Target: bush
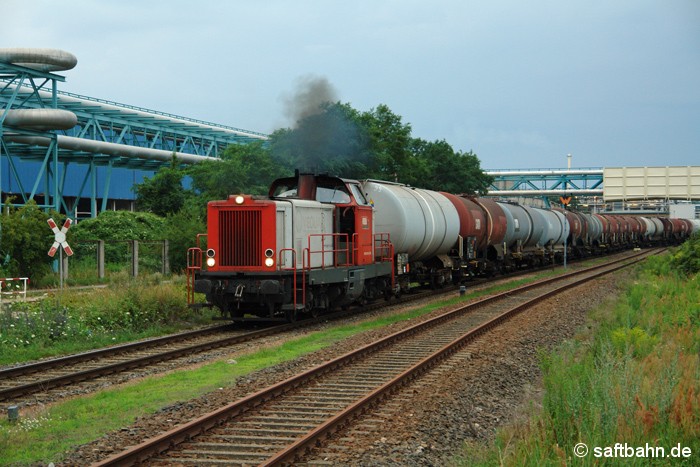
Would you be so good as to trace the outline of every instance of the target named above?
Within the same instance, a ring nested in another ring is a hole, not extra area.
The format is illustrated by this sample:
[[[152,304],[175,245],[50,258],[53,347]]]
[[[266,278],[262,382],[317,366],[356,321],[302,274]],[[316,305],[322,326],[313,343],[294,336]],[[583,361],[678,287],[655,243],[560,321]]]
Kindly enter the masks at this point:
[[[10,207],[3,209],[4,213],[0,217],[0,272],[4,276],[19,276],[33,278],[46,274],[50,269],[52,258],[46,255],[54,240],[54,235],[49,228],[47,220],[50,216],[40,210],[33,200],[18,208]]]
[[[684,274],[689,275],[697,274],[700,270],[700,234],[696,233],[690,239],[683,243],[671,257],[671,266],[675,269]]]

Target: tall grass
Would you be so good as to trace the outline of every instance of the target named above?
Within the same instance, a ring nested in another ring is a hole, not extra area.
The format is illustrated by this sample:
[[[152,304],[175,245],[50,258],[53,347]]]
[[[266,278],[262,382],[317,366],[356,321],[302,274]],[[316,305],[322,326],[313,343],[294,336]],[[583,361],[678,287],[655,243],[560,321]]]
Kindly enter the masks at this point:
[[[621,458],[600,457],[604,448],[620,443],[633,447],[657,446],[664,448],[667,457],[678,444],[691,449],[692,456],[670,459],[629,457],[629,449],[623,461],[627,465],[667,464],[682,462],[688,465],[700,465],[700,274],[688,275],[673,268],[673,255],[650,258],[638,272],[636,280],[612,308],[599,310],[592,317],[593,332],[564,344],[555,352],[542,357],[544,396],[541,410],[534,410],[529,421],[500,431],[492,449],[485,451],[471,444],[456,462],[462,465],[482,464],[521,465],[619,465]],[[589,450],[586,456],[579,458],[573,453],[576,443],[585,443]],[[602,449],[594,453],[595,446]]]
[[[182,279],[176,277],[166,283],[156,274],[149,279],[120,281],[105,288],[87,292],[66,290],[36,302],[15,302],[0,311],[0,365],[87,350],[98,347],[171,332],[190,326],[194,322],[209,322],[209,315],[193,312],[186,307],[185,287]]]

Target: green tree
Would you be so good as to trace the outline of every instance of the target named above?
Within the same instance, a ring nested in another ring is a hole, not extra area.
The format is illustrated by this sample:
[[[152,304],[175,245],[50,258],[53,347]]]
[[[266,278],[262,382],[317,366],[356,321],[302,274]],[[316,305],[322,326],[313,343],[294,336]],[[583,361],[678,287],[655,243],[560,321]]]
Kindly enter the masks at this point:
[[[187,174],[192,178],[192,188],[197,195],[206,205],[206,201],[225,199],[232,194],[244,193],[253,194],[266,194],[272,180],[289,172],[279,165],[271,157],[269,150],[261,142],[243,145],[229,145],[224,152],[220,160],[206,161],[189,167]]]
[[[0,217],[1,236],[0,241],[0,259],[4,275],[27,277],[35,279],[50,271],[50,263],[54,260],[46,254],[54,241],[54,235],[49,228],[47,222],[49,216],[38,207],[34,201],[30,201],[19,208],[9,207],[3,209],[3,213]]]
[[[411,126],[403,123],[401,117],[392,112],[387,105],[381,104],[376,108],[361,114],[360,120],[368,133],[370,141],[370,150],[373,156],[371,168],[371,177],[380,179],[403,182],[417,178],[411,173],[416,169],[410,160]]]
[[[421,186],[430,189],[461,194],[484,194],[488,191],[488,187],[493,178],[484,173],[480,166],[480,162],[477,156],[471,152],[467,153],[455,152],[451,146],[444,140],[430,142],[420,139],[413,139],[411,149],[414,159],[421,161],[421,170],[413,173],[421,176],[417,181],[422,182]]]
[[[94,240],[116,241],[125,240],[163,240],[164,218],[151,213],[123,211],[104,211],[95,218],[83,220],[73,227],[69,232],[70,238],[77,241]]]
[[[145,178],[142,183],[134,185],[133,189],[136,195],[137,206],[139,210],[153,213],[160,216],[164,216],[176,212],[183,206],[186,196],[186,192],[182,185],[184,175],[184,171],[178,167],[177,159],[173,156],[172,162],[170,166],[163,166],[150,178]]]
[[[187,202],[181,210],[176,213],[168,215],[165,224],[163,232],[165,238],[169,239],[169,252],[171,269],[175,272],[184,270],[187,265],[187,253],[188,249],[196,246],[197,242],[197,235],[206,232],[206,224],[202,215],[200,208],[193,203]],[[206,248],[206,239],[204,239],[204,243],[200,245],[204,251]]]

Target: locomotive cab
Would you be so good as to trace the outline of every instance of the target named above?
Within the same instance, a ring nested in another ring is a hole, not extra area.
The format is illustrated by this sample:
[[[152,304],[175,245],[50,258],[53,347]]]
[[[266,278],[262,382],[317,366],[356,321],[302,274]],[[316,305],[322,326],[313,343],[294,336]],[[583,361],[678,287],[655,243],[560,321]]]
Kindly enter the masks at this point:
[[[301,174],[294,177],[279,179],[272,183],[269,194],[270,199],[296,199],[311,200],[334,206],[334,222],[333,231],[336,235],[336,247],[339,263],[343,262],[358,265],[374,263],[374,244],[373,231],[374,225],[372,207],[366,199],[358,181],[323,175],[316,176],[309,174]]]

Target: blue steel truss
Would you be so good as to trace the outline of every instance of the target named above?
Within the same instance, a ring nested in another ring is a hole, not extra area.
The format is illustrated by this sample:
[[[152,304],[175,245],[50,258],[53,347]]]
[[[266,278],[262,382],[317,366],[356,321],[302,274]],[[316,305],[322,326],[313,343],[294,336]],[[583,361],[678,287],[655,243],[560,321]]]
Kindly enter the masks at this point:
[[[583,168],[581,169],[537,169],[486,171],[495,179],[489,188],[489,194],[498,195],[507,192],[515,192],[519,195],[524,196],[532,195],[541,196],[544,190],[550,194],[564,194],[570,192],[590,192],[590,194],[602,194],[603,168]]]
[[[583,169],[534,169],[512,170],[492,170],[486,172],[495,179],[489,188],[488,195],[500,197],[535,197],[543,199],[545,206],[550,206],[550,196],[598,196],[603,194],[603,168],[585,168]]]
[[[106,210],[113,168],[125,168],[146,171],[154,171],[171,161],[163,158],[137,157],[61,148],[56,139],[63,136],[146,149],[153,149],[208,158],[219,158],[227,145],[266,141],[267,135],[260,133],[99,99],[58,91],[56,83],[65,81],[64,76],[0,62],[0,161],[5,157],[10,174],[24,203],[34,199],[39,193],[44,197],[40,207],[64,212],[75,217],[77,204],[88,190],[91,201],[91,216],[97,216],[97,199],[102,198],[102,210]],[[78,124],[68,131],[35,131],[3,125],[9,109],[40,109],[45,108],[62,109],[76,113]],[[36,176],[31,189],[24,185],[18,172],[18,161],[33,162],[36,167]],[[9,134],[25,136],[38,136],[51,139],[47,146],[20,144],[5,137]],[[74,187],[80,185],[77,198],[69,207],[63,195],[68,181]],[[67,180],[70,164],[79,164],[88,169],[77,179]],[[98,166],[101,170],[103,194],[98,194]],[[4,190],[0,184],[0,197]],[[0,171],[0,183],[3,179]]]
[[[56,200],[54,204],[43,204],[42,207],[58,207],[59,191],[59,184],[54,182],[52,188],[50,181],[57,181],[58,167],[58,148],[56,142],[56,135],[48,132],[9,127],[3,124],[11,108],[26,108],[34,106],[41,108],[57,108],[57,83],[65,81],[64,77],[52,73],[42,72],[33,69],[11,64],[0,63],[0,105],[0,161],[3,156],[7,156],[8,166],[12,175],[17,182],[24,204],[35,197],[42,177],[37,177],[30,192],[23,187],[13,155],[14,144],[5,141],[5,134],[9,131],[20,136],[41,136],[51,140],[47,146],[36,152],[34,157],[41,162],[41,173],[46,175],[44,179],[44,197]],[[37,104],[36,100],[42,92],[44,97]],[[25,93],[18,92],[19,89],[27,89]],[[0,185],[0,200],[2,195],[2,189]]]

